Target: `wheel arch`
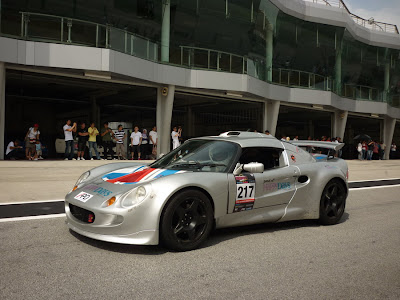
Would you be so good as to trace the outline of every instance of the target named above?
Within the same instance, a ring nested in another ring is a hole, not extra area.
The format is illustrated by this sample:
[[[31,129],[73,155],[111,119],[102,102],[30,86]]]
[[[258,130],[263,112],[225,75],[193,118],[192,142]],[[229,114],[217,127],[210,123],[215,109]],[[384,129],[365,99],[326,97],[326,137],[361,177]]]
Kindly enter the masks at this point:
[[[184,191],[189,190],[196,190],[202,192],[209,200],[211,204],[213,210],[214,216],[214,225],[215,223],[215,206],[214,201],[209,192],[203,188],[202,187],[194,186],[187,186],[173,192],[164,203],[161,209],[161,212],[158,223],[160,228],[162,221],[162,219],[164,215],[165,209],[167,206],[176,195]]]
[[[334,177],[330,179],[325,185],[326,186],[330,181],[335,180],[339,181],[343,186],[345,188],[346,194],[346,199],[347,197],[349,192],[347,182],[346,184],[345,180],[342,179],[344,178],[338,177]]]

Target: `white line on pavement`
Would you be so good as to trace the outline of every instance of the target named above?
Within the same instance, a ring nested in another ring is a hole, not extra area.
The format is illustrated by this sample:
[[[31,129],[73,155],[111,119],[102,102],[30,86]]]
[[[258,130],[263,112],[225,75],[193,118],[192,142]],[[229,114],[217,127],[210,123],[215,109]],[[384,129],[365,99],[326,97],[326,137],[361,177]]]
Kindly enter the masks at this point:
[[[348,189],[351,191],[363,190],[370,189],[386,188],[395,187],[400,187],[400,184],[395,184],[397,185],[388,185],[378,186],[368,187],[352,188]]]
[[[56,202],[60,202],[66,200],[64,199],[58,199],[54,200],[44,200],[38,201],[22,202],[14,202],[4,203],[0,203],[0,206],[3,205],[21,204],[30,204],[41,203]]]
[[[24,217],[6,218],[0,219],[0,223],[5,222],[20,221],[29,220],[44,219],[57,218],[61,217],[65,217],[66,215],[65,213],[61,213],[59,214],[51,214],[47,215],[31,216]]]
[[[395,180],[399,180],[400,178],[386,178],[382,179],[374,179],[362,180],[352,181],[348,181],[348,183],[361,182],[371,182],[382,181]]]

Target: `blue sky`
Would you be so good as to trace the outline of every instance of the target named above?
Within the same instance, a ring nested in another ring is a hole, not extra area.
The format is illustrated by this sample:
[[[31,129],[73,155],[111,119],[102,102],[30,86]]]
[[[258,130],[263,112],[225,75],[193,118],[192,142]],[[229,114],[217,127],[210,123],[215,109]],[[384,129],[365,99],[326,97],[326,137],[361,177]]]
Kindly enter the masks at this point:
[[[351,12],[365,19],[372,17],[377,21],[387,23],[396,24],[400,31],[400,0],[344,0],[345,4],[347,5]]]

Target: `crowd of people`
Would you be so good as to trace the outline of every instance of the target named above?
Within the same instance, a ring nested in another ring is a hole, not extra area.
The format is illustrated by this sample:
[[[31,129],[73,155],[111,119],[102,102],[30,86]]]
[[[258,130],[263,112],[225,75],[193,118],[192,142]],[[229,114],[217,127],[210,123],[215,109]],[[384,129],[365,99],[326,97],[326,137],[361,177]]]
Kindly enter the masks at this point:
[[[95,123],[91,122],[88,128],[85,122],[75,123],[68,119],[63,127],[65,145],[64,160],[85,160],[85,156],[88,155],[90,160],[98,159],[96,160],[112,159],[127,160],[129,155],[130,160],[155,159],[157,155],[157,147],[159,143],[157,129],[155,125],[149,133],[146,129],[139,130],[138,126],[134,127],[133,131],[127,140],[127,129],[126,131],[120,123],[116,131],[111,129],[108,122],[104,122],[100,131],[96,128]],[[17,140],[13,140],[7,145],[6,154],[6,159],[17,159],[38,160],[43,159],[42,155],[42,151],[45,147],[40,142],[39,124],[35,124],[29,128],[25,136],[24,147],[21,141]],[[359,160],[384,159],[385,152],[387,147],[384,143],[371,140],[368,141],[364,140],[359,142],[356,148]],[[172,149],[179,147],[182,139],[182,126],[175,126],[171,133],[172,145]],[[341,137],[334,138],[323,136],[319,139],[313,139],[309,135],[308,140],[334,142],[341,143]],[[390,159],[396,158],[397,147],[394,140],[390,147]],[[294,136],[292,140],[289,136],[282,135],[281,141],[297,141],[300,137]],[[101,157],[97,147],[99,142],[104,150],[103,157]],[[307,147],[307,152],[318,152],[319,148]],[[77,140],[77,154],[75,159],[75,140]],[[339,150],[336,156],[342,157],[342,150]],[[270,136],[270,132],[267,129],[264,133]],[[125,144],[129,142],[129,148]],[[115,146],[116,151],[112,150]]]
[[[116,130],[111,129],[108,122],[104,122],[100,130],[96,127],[95,123],[91,122],[88,127],[85,122],[76,123],[68,119],[62,128],[64,137],[65,145],[64,160],[85,160],[85,156],[91,160],[98,159],[96,160],[112,159],[127,160],[129,155],[131,160],[135,159],[139,160],[146,159],[155,159],[157,154],[158,138],[157,127],[154,125],[149,133],[146,128],[139,131],[139,127],[135,126],[129,137],[127,138],[128,131],[120,124]],[[43,159],[42,154],[42,145],[40,141],[39,124],[35,124],[27,130],[24,147],[20,140],[13,140],[7,145],[6,154],[6,158],[11,160],[18,159],[36,160]],[[173,149],[180,146],[182,135],[182,127],[178,126],[173,128],[171,135]],[[101,144],[104,150],[103,157],[101,157],[98,148]],[[77,145],[74,144],[77,140]]]
[[[357,146],[358,158],[360,160],[371,160],[375,159],[379,160],[383,160],[387,146],[382,141],[378,142],[371,139],[372,140],[366,141],[367,140],[359,141],[359,142]],[[394,141],[393,140],[390,149],[389,158],[392,159],[396,158],[396,155],[397,147]]]
[[[154,159],[157,151],[158,139],[157,129],[154,125],[152,130],[148,133],[146,128],[139,132],[139,127],[135,126],[133,131],[127,140],[127,132],[120,123],[115,131],[110,128],[108,122],[104,122],[102,127],[99,131],[94,122],[91,122],[87,128],[85,122],[81,122],[78,127],[77,123],[73,123],[68,119],[63,128],[65,140],[65,148],[64,159],[66,160],[85,160],[85,154],[87,149],[90,161],[95,159],[99,160],[110,159],[128,160],[128,156],[126,152],[127,146],[126,139],[129,143],[130,158],[139,160],[146,159]],[[74,148],[74,133],[77,137],[78,141],[78,147],[77,158],[75,159]],[[97,147],[99,142],[104,150],[103,157],[101,157]],[[116,151],[113,150],[115,145]]]

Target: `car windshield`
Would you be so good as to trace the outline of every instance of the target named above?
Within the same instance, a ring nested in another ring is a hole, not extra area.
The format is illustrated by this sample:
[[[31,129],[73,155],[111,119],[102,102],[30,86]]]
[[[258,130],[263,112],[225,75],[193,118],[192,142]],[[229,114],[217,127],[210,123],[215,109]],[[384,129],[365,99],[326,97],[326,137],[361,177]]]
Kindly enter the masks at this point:
[[[227,172],[236,156],[239,146],[231,142],[210,140],[190,140],[161,158],[149,166],[153,168],[157,168],[181,170],[187,170],[207,172]]]

